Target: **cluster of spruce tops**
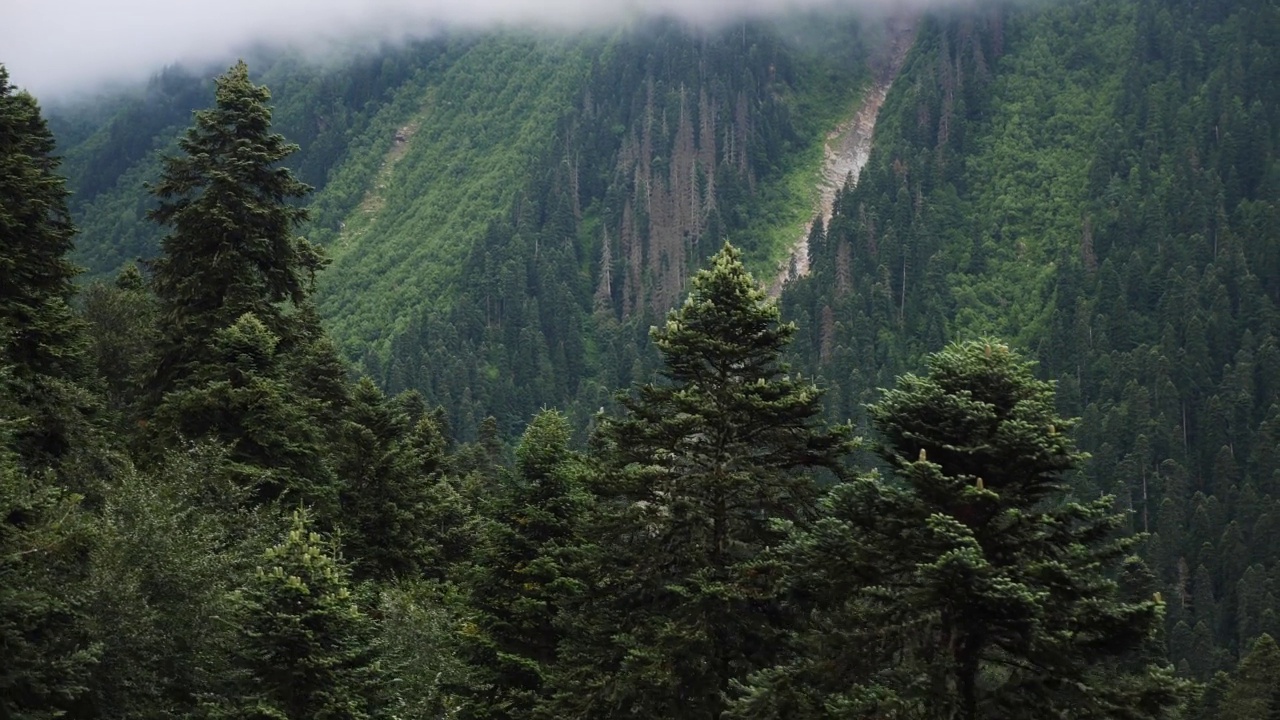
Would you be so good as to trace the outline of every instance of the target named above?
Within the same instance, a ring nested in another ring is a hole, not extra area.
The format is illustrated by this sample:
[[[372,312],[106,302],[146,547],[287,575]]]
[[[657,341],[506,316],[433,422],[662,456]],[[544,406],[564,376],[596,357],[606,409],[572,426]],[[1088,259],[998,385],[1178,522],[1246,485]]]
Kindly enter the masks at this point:
[[[1166,668],[1158,630],[1163,604],[1109,500],[1073,502],[1061,478],[1082,460],[1053,406],[1053,389],[1013,352],[994,340],[954,345],[931,357],[926,375],[906,375],[870,409],[887,473],[863,472],[846,461],[858,444],[848,427],[822,423],[821,391],[779,361],[793,334],[728,245],[693,279],[689,298],[651,336],[664,360],[663,379],[635,388],[616,417],[599,417],[587,452],[574,451],[565,417],[547,410],[531,421],[509,464],[492,431],[474,446],[452,447],[442,419],[412,393],[388,399],[368,381],[352,382],[325,337],[309,298],[324,255],[292,233],[304,215],[291,201],[307,191],[281,163],[293,149],[270,130],[268,95],[239,64],[217,81],[216,106],[199,114],[154,190],[168,235],[147,276],[128,271],[112,286],[93,286],[74,311],[66,194],[37,104],[0,75],[0,330],[7,336],[0,362],[0,717],[473,718],[1154,718],[1175,716],[1186,688]],[[1243,719],[1275,707],[1269,691],[1242,677],[1221,706]]]

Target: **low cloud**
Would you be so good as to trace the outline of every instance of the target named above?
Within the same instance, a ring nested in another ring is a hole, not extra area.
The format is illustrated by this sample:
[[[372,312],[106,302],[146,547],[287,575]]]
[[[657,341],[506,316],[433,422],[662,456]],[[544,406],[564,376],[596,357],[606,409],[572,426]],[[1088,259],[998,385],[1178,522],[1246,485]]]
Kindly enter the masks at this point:
[[[673,15],[701,25],[789,11],[838,7],[883,10],[949,2],[942,0],[222,0],[215,3],[204,0],[9,0],[0,27],[0,62],[7,66],[12,82],[46,99],[101,89],[105,84],[141,81],[169,63],[202,64],[227,61],[250,45],[287,45],[318,49],[372,40],[397,40],[428,35],[449,27],[504,27],[567,30],[604,26],[654,14]]]

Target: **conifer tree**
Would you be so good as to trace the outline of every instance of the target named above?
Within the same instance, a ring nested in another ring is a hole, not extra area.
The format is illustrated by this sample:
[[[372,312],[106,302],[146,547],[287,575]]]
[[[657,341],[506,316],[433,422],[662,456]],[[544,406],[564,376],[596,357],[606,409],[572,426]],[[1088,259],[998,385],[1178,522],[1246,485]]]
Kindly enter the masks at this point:
[[[70,306],[77,269],[67,260],[75,231],[68,212],[66,181],[56,173],[55,143],[34,97],[11,86],[6,68],[0,65],[0,718],[53,718],[63,716],[83,693],[87,676],[96,660],[97,646],[90,640],[84,605],[84,552],[89,545],[77,498],[62,486],[65,480],[44,469],[50,466],[60,467],[89,426],[85,419],[96,403],[80,384],[85,379],[81,326]]]
[[[1241,660],[1232,677],[1219,707],[1218,718],[1222,720],[1245,720],[1251,718],[1268,718],[1270,712],[1275,710],[1277,691],[1280,686],[1280,647],[1270,635],[1264,634],[1257,639]]]
[[[232,597],[237,609],[233,616],[241,637],[232,649],[237,669],[218,696],[209,700],[209,716],[219,718],[269,718],[281,720],[358,720],[383,716],[390,688],[374,656],[375,625],[359,607],[349,585],[347,575],[329,543],[312,530],[304,511],[294,512],[285,538],[265,553],[255,575]]]
[[[211,439],[228,447],[228,470],[244,486],[254,490],[257,503],[277,501],[302,502],[314,508],[322,522],[330,525],[337,520],[338,485],[324,459],[319,432],[307,412],[312,402],[295,394],[281,363],[278,338],[254,314],[246,314],[233,324],[214,333],[208,345],[206,359],[189,378],[185,388],[167,394],[155,412],[157,425],[181,437]]]
[[[342,482],[344,545],[350,555],[357,578],[383,580],[418,577],[439,569],[450,539],[442,536],[455,529],[453,522],[436,522],[449,513],[453,497],[438,474],[441,458],[419,448],[417,432],[427,432],[430,424],[418,429],[410,425],[409,417],[384,395],[367,377],[354,385],[343,423],[342,444],[338,452],[337,474]]]
[[[473,615],[464,638],[464,654],[473,667],[472,679],[480,688],[463,704],[462,718],[531,718],[548,695],[548,678],[557,657],[559,631],[556,626],[562,584],[566,582],[565,556],[588,500],[583,489],[585,465],[569,448],[571,431],[567,418],[557,411],[540,412],[525,431],[516,450],[517,470],[506,491],[487,502],[485,531],[465,580]]]
[[[248,313],[254,313],[269,330],[289,344],[293,336],[284,305],[305,303],[313,275],[325,264],[318,250],[293,232],[306,217],[305,209],[291,203],[310,190],[280,163],[298,149],[271,131],[270,91],[252,83],[243,60],[216,80],[215,107],[195,113],[195,122],[179,142],[183,155],[166,158],[161,181],[151,190],[160,201],[150,218],[170,228],[153,267],[153,285],[160,302],[159,315],[163,334],[153,390],[162,393],[181,387],[209,357],[214,334]]]
[[[14,430],[19,462],[33,468],[56,461],[69,451],[72,436],[83,430],[84,412],[94,404],[77,384],[84,377],[81,328],[68,303],[74,294],[73,279],[78,271],[67,259],[75,232],[67,207],[66,181],[56,173],[59,162],[53,155],[55,143],[34,97],[11,86],[6,69],[0,65],[0,364],[9,368],[7,387],[26,422]]]
[[[153,355],[158,335],[155,320],[155,298],[147,289],[142,273],[135,264],[126,267],[111,284],[95,282],[82,293],[83,315],[87,325],[88,359],[96,374],[108,411],[119,413],[129,426],[136,425],[138,405],[154,364]]]
[[[560,715],[607,717],[624,709],[637,717],[719,718],[729,681],[769,663],[787,622],[787,613],[759,572],[758,559],[767,546],[781,539],[771,524],[776,518],[803,521],[811,516],[818,491],[813,470],[842,474],[842,458],[851,448],[849,427],[828,428],[821,422],[820,389],[790,372],[780,358],[796,327],[779,321],[779,309],[754,282],[734,247],[726,245],[693,280],[689,299],[650,334],[664,361],[664,382],[643,385],[623,400],[624,416],[602,422],[597,440],[602,460],[599,515],[590,529],[590,591],[566,622],[573,630],[557,702]]]
[[[1149,653],[1162,616],[1159,596],[1126,601],[1112,578],[1137,539],[1116,534],[1122,518],[1112,514],[1110,497],[1083,504],[1068,501],[1063,475],[1081,460],[1068,435],[1072,423],[1055,415],[1052,385],[1035,379],[1028,364],[1002,344],[983,341],[954,345],[930,357],[928,376],[906,375],[869,410],[882,441],[878,451],[900,481],[892,485],[871,477],[834,488],[824,504],[828,515],[811,530],[795,530],[780,554],[788,560],[793,593],[816,599],[817,620],[792,649],[792,662],[757,675],[742,689],[731,717],[1065,718],[1161,718],[1177,703],[1176,683]]]
[[[29,474],[18,467],[8,436],[12,428],[6,416],[13,408],[0,407],[0,717],[36,720],[58,718],[76,704],[97,657],[97,647],[89,638],[83,603],[83,564],[78,561],[86,540],[76,498],[58,489],[47,476]],[[7,399],[0,393],[0,404]]]

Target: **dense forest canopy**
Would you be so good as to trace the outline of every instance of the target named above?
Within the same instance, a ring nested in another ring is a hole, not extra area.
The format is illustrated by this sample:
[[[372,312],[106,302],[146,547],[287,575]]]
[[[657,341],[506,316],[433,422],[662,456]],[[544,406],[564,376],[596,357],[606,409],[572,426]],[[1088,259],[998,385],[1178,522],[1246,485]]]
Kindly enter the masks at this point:
[[[886,21],[823,13],[703,31],[656,19],[608,34],[461,33],[387,47],[329,66],[274,52],[213,75],[169,67],[140,93],[45,109],[0,69],[0,695],[0,718],[172,718],[1175,718],[1229,720],[1280,716],[1280,87],[1280,4],[1273,0],[1067,0],[922,11]],[[829,217],[809,225],[825,158],[875,95],[874,138],[861,172],[836,193]]]

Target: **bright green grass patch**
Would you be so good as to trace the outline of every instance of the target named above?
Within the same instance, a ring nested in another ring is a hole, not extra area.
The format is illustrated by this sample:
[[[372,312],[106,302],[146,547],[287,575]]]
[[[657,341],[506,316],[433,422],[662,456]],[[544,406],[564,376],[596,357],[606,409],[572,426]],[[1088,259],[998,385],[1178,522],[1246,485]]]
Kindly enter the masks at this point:
[[[438,81],[421,91],[419,110],[406,120],[408,141],[398,146],[392,138],[383,144],[382,164],[360,205],[345,219],[345,226],[329,247],[334,264],[322,275],[321,308],[343,350],[383,349],[387,340],[403,330],[416,311],[430,303],[448,303],[464,257],[492,220],[506,211],[535,159],[549,147],[557,120],[572,104],[589,67],[582,51],[570,44],[496,36],[479,42],[449,68]]]
[[[759,185],[753,222],[730,240],[744,249],[745,260],[757,278],[768,283],[772,281],[781,263],[787,260],[793,247],[803,236],[809,223],[816,215],[822,186],[824,182],[825,148],[828,135],[858,111],[865,86],[865,77],[851,77],[825,73],[815,68],[810,74],[801,91],[793,101],[805,143],[792,151],[789,162],[778,177]]]

